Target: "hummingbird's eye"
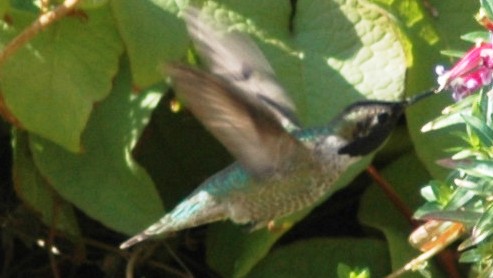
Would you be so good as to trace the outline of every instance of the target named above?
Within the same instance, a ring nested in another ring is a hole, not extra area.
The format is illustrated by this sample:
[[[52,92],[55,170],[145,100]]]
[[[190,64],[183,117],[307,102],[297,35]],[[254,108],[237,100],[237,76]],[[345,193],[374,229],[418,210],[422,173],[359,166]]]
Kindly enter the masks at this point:
[[[378,114],[377,117],[378,124],[384,124],[388,122],[390,117],[389,113],[385,112]]]

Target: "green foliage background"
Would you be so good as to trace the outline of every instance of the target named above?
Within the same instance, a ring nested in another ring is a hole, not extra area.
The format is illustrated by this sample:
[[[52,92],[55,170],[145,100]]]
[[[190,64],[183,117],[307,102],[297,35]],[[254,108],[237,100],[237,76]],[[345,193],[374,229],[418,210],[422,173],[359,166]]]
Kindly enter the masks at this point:
[[[169,88],[160,71],[163,64],[174,61],[186,61],[191,45],[179,13],[190,1],[144,0],[139,1],[110,0],[106,1],[86,1],[80,9],[45,29],[0,67],[1,110],[6,120],[2,127],[5,151],[1,160],[10,161],[8,148],[12,150],[12,175],[5,174],[2,192],[8,201],[2,209],[3,237],[8,239],[21,238],[27,249],[36,249],[31,242],[57,229],[57,242],[69,242],[64,255],[72,258],[80,254],[86,263],[91,260],[81,250],[95,248],[87,239],[96,240],[111,247],[155,221],[208,176],[226,166],[232,159],[218,143],[185,111],[175,113],[170,108]],[[419,0],[369,1],[344,0],[245,1],[225,0],[219,1],[193,2],[224,24],[247,33],[258,43],[296,104],[303,123],[308,126],[326,123],[346,105],[361,99],[397,100],[435,85],[434,65],[452,62],[439,54],[442,49],[465,49],[466,45],[458,36],[477,28],[472,18],[480,4],[473,1],[426,1],[439,12],[436,17]],[[357,269],[368,268],[374,277],[380,277],[398,268],[418,253],[407,244],[407,237],[412,229],[365,177],[360,177],[338,197],[330,199],[321,207],[330,211],[333,218],[317,217],[321,210],[301,212],[282,221],[287,228],[274,232],[263,230],[250,234],[229,223],[219,223],[169,240],[171,246],[197,276],[217,274],[226,277],[298,277],[303,276],[336,277],[339,263]],[[376,163],[413,210],[421,204],[420,186],[432,177],[442,179],[447,172],[435,164],[435,160],[446,156],[445,149],[458,144],[451,128],[428,134],[419,132],[422,125],[438,115],[450,100],[448,96],[437,96],[408,109],[406,118],[376,159]],[[1,25],[0,43],[3,47],[40,15],[33,1],[0,0]],[[126,259],[132,254],[98,248],[95,261],[101,273],[123,273]],[[370,161],[370,157],[351,169],[334,187],[335,191],[345,186],[358,175]],[[154,255],[162,262],[182,271],[164,247]],[[359,216],[351,218],[339,211],[348,204],[359,204]],[[34,231],[30,225],[31,212],[46,225]],[[116,259],[115,268],[105,268],[101,261],[111,253]],[[322,222],[333,223],[328,234],[313,232]],[[354,223],[350,232],[337,231],[344,222]],[[157,271],[142,263],[141,273],[153,273]],[[18,201],[7,192],[13,185]],[[302,219],[306,219],[291,232],[290,227]],[[313,218],[317,225],[302,226]],[[132,255],[150,246],[145,244]],[[192,247],[184,243],[192,238]]]

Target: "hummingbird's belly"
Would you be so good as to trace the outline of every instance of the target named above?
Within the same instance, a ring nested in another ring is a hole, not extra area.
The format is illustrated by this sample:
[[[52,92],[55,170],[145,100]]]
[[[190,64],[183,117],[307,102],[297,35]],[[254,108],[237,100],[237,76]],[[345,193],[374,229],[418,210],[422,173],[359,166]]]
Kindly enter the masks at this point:
[[[236,192],[231,195],[228,202],[229,216],[233,222],[241,224],[256,224],[256,228],[260,228],[266,225],[270,221],[290,214],[306,208],[320,200],[329,190],[331,186],[340,176],[340,172],[333,172],[329,175],[323,175],[318,174],[299,176],[293,176],[289,178],[269,183],[256,186],[247,193],[243,192]]]

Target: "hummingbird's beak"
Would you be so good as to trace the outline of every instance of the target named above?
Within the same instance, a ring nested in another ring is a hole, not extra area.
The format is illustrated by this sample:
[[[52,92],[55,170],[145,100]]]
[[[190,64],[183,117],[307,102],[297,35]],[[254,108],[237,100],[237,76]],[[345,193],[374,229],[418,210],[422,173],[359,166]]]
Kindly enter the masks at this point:
[[[433,88],[418,94],[405,99],[404,102],[405,107],[408,107],[422,100],[438,93],[437,89]]]

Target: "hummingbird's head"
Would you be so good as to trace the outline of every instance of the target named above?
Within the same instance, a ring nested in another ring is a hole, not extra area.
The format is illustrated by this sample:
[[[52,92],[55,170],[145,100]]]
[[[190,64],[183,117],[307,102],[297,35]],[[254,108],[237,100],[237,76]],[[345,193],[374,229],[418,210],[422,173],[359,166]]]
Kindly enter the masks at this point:
[[[346,154],[352,156],[363,156],[368,154],[375,150],[387,139],[400,117],[409,103],[405,101],[399,102],[369,101],[361,101],[353,104],[346,108],[332,123],[336,134],[344,139],[348,143],[338,150],[338,154]]]

